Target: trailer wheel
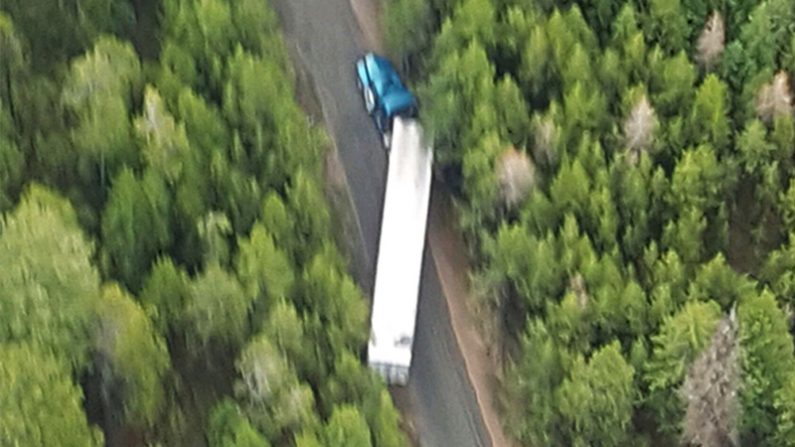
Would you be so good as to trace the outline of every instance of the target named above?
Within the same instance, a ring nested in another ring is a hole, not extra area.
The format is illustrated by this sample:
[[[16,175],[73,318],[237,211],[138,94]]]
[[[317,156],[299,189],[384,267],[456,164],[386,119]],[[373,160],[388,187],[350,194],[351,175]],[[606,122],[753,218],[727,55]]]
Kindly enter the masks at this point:
[[[370,87],[365,87],[363,90],[363,94],[366,108],[367,112],[371,114],[375,108],[375,97],[373,92]]]

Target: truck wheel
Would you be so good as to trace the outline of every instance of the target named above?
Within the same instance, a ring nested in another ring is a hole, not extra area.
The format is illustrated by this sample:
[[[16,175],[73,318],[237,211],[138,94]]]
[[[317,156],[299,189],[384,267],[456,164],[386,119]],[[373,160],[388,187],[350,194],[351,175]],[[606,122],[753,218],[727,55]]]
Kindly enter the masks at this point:
[[[368,113],[372,113],[375,107],[375,99],[374,94],[371,88],[367,87],[363,91],[364,100],[366,109]]]

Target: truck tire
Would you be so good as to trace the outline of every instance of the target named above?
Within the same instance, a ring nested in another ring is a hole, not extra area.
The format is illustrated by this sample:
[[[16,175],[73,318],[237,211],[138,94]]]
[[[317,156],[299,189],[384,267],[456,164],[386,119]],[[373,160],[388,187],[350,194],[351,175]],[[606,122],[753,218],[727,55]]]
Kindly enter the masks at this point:
[[[368,114],[372,114],[375,108],[375,95],[370,87],[365,87],[363,90],[363,95],[366,109]]]

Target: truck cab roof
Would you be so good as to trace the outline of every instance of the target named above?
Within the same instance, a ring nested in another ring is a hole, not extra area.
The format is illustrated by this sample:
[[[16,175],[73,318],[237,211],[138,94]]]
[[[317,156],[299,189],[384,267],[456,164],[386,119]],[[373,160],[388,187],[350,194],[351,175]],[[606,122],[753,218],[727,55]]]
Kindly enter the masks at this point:
[[[416,107],[416,99],[401,81],[397,72],[391,63],[385,58],[369,51],[357,63],[357,73],[363,85],[369,86],[375,95],[377,104],[388,118],[398,115],[410,115]]]

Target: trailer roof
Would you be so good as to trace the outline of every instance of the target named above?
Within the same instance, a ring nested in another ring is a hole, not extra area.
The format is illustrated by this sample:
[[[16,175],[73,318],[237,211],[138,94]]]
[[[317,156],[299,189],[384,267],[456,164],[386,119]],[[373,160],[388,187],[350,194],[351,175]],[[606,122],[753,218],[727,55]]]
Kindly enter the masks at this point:
[[[371,322],[371,337],[368,349],[368,360],[370,364],[410,365],[415,328],[421,271],[431,186],[432,168],[432,150],[423,144],[421,127],[415,120],[398,118],[394,120],[391,150],[389,162],[375,281]]]

